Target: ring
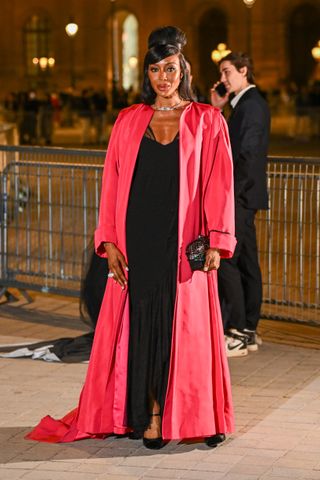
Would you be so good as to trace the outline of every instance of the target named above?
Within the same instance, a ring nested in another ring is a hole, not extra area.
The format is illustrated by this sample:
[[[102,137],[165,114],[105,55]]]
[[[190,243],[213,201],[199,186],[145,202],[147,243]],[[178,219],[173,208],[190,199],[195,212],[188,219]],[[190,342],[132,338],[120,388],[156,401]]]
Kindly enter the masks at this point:
[[[108,278],[110,278],[114,277],[114,273],[110,272],[109,274],[108,272]]]

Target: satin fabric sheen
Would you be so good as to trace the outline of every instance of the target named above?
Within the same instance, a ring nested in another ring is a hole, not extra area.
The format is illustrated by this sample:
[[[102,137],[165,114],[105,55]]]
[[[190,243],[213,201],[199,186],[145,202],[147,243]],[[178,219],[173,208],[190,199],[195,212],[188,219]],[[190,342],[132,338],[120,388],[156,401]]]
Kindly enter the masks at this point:
[[[201,233],[209,233],[211,246],[221,249],[221,257],[228,258],[232,256],[236,242],[234,235],[234,203],[232,161],[227,127],[221,113],[211,106],[193,102],[185,108],[180,120],[180,175],[177,290],[173,327],[171,358],[167,392],[162,424],[163,439],[176,439],[206,436],[233,431],[234,425],[229,372],[225,351],[223,332],[217,288],[217,271],[206,273],[198,271],[192,272],[185,254],[186,246],[200,234],[200,188],[203,193],[203,207],[206,224]],[[128,292],[111,280],[107,285],[99,317],[85,383],[80,398],[78,407],[59,421],[47,416],[25,437],[34,440],[52,442],[68,442],[85,438],[100,438],[112,433],[122,434],[128,431],[126,423],[126,397],[129,326],[129,311]],[[95,233],[95,242],[97,253],[105,257],[103,242],[114,242],[126,256],[126,241],[125,222],[130,187],[140,143],[154,112],[150,106],[138,104],[122,111],[114,126],[108,148],[103,177],[98,228]]]

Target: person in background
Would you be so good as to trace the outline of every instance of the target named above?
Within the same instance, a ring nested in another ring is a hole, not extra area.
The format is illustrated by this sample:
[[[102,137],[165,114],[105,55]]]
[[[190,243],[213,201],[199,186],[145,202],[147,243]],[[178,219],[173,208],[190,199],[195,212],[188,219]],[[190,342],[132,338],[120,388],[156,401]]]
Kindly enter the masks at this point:
[[[217,82],[211,92],[211,104],[221,109],[225,106],[230,98],[232,111],[228,123],[233,157],[234,173],[234,179],[237,246],[233,258],[222,260],[218,275],[219,293],[226,336],[226,347],[228,356],[244,356],[250,351],[256,351],[261,340],[256,333],[262,301],[262,279],[258,256],[255,222],[255,216],[258,209],[268,209],[268,200],[266,172],[270,122],[269,108],[266,102],[259,92],[254,82],[253,65],[247,54],[232,52],[220,61],[219,67],[221,76],[220,80],[226,89],[226,93],[220,96],[215,88],[219,89]]]
[[[39,102],[35,91],[30,91],[23,95],[22,104],[22,118],[20,128],[20,144],[29,144],[33,145],[37,144],[38,136],[37,126],[38,120]]]
[[[81,145],[89,145],[91,142],[91,128],[93,117],[93,107],[91,93],[90,89],[83,89],[81,95],[77,100],[78,104],[78,114],[81,127]]]
[[[46,145],[52,145],[52,139],[54,124],[54,108],[51,101],[51,93],[46,93],[43,98],[39,100],[39,139]]]
[[[107,110],[108,102],[107,97],[103,89],[93,92],[92,98],[93,112],[93,119],[95,127],[96,133],[96,143],[100,145],[105,144],[107,139],[106,138],[107,134],[106,130],[107,126]]]
[[[19,107],[19,101],[16,93],[15,92],[11,92],[9,93],[8,93],[4,100],[5,116],[6,121],[11,123],[15,123],[17,120],[18,111]]]

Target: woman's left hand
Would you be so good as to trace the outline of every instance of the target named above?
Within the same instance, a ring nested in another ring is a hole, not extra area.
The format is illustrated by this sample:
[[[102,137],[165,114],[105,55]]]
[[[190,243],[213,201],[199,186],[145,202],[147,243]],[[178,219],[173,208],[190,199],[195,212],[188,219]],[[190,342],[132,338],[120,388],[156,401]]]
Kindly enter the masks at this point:
[[[216,270],[219,268],[220,264],[220,253],[219,249],[213,248],[209,248],[206,253],[206,257],[205,264],[203,270],[203,271],[207,272],[212,270]]]

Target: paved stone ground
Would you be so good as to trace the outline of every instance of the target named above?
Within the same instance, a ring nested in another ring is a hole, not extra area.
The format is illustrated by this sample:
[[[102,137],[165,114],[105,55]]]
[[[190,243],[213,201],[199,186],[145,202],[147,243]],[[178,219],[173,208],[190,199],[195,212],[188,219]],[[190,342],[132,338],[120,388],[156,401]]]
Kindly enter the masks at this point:
[[[171,442],[159,452],[149,451],[143,447],[142,442],[112,437],[102,441],[87,440],[71,444],[55,445],[41,444],[23,439],[24,434],[47,412],[56,417],[62,416],[76,404],[87,366],[83,364],[49,364],[42,361],[0,359],[0,380],[1,384],[0,405],[0,480],[154,480],[158,479],[219,480],[282,480],[297,479],[320,480],[320,355],[318,350],[264,342],[259,351],[244,358],[230,360],[237,427],[236,432],[221,446],[212,450],[200,442]],[[11,343],[78,335],[87,329],[77,320],[78,311],[77,301],[58,297],[37,295],[34,303],[27,305],[23,299],[18,304],[0,305],[0,343]]]

